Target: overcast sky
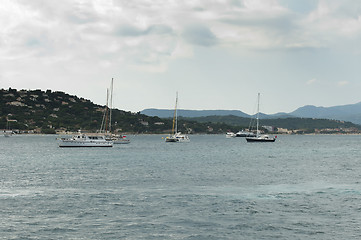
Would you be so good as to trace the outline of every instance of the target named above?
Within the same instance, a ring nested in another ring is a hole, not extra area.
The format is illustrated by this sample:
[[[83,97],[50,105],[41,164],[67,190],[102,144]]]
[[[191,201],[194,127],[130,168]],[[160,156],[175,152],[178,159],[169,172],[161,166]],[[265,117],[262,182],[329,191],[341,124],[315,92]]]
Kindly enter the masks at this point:
[[[355,0],[155,0],[30,0],[0,0],[0,88],[56,90],[86,98],[98,104],[105,104],[107,88],[114,77],[114,106],[120,109],[136,112],[148,108],[173,109],[177,90],[179,94],[179,106],[183,109],[217,109],[240,110],[250,114],[254,114],[258,91],[261,93],[261,111],[267,113],[290,112],[304,105],[331,106],[361,102],[361,1]]]

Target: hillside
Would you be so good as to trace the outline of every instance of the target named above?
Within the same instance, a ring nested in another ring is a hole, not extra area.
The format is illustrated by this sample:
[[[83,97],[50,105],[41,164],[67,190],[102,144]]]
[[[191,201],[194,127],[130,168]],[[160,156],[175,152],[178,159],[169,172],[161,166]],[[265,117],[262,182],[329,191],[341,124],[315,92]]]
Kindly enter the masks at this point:
[[[5,129],[8,123],[10,123],[10,128],[22,132],[27,132],[50,133],[83,130],[95,132],[99,130],[106,107],[99,105],[93,103],[89,100],[57,91],[27,90],[18,90],[9,88],[8,90],[0,89],[0,129]],[[128,112],[117,109],[112,109],[112,116],[113,128],[118,132],[135,133],[170,133],[172,126],[172,118],[162,118],[155,116],[149,116],[139,113]],[[180,117],[178,121],[178,129],[183,132],[192,133],[224,133],[229,130],[234,132],[248,127],[250,122],[250,118],[231,115],[219,116],[204,116],[193,118]],[[279,118],[273,118],[267,115],[261,114],[261,124],[278,128],[285,128],[291,130],[299,130],[309,132],[313,132],[319,129],[326,129],[330,132],[334,131],[338,132],[347,130],[349,132],[359,132],[360,126],[347,122],[335,120],[304,118],[290,118],[280,114]],[[228,111],[209,111],[198,111],[199,115],[202,112],[207,114],[214,113],[228,113]],[[238,115],[242,115],[239,110]]]
[[[47,90],[46,92],[39,90],[25,90],[17,91],[16,89],[0,90],[1,103],[0,104],[0,128],[4,128],[6,123],[7,119],[11,120],[11,128],[23,130],[36,130],[44,132],[57,129],[69,131],[76,131],[80,129],[87,130],[94,130],[100,128],[103,112],[105,107],[93,103],[89,100],[72,96],[62,92]],[[127,125],[123,119],[131,118],[132,114],[122,111],[116,110],[113,112],[115,121],[122,125],[125,130],[129,130]]]
[[[102,117],[105,110],[105,106],[98,105],[93,103],[89,100],[70,95],[63,92],[47,90],[48,91],[36,90],[18,90],[9,88],[8,90],[0,89],[0,129],[5,129],[9,120],[11,129],[22,131],[30,131],[46,133],[54,133],[60,131],[76,131],[80,129],[88,131],[97,131],[100,127],[102,121]],[[142,114],[113,109],[112,116],[113,128],[120,132],[137,133],[169,133],[172,128],[172,119],[162,119],[158,117],[152,117]],[[192,133],[221,133],[233,127],[217,123],[212,124],[200,123],[189,120],[188,121],[180,120],[178,126],[180,131]]]
[[[341,121],[337,120],[321,119],[303,118],[296,118],[291,118],[264,119],[260,119],[260,124],[264,126],[271,126],[277,128],[282,128],[290,130],[303,130],[308,132],[312,132],[316,129],[320,130],[331,129],[353,129],[358,132],[361,128],[361,126],[350,122]],[[186,118],[189,120],[200,122],[216,123],[219,122],[234,126],[239,125],[248,127],[250,125],[251,119],[247,118],[238,117],[230,115],[231,116],[212,116],[193,118]]]

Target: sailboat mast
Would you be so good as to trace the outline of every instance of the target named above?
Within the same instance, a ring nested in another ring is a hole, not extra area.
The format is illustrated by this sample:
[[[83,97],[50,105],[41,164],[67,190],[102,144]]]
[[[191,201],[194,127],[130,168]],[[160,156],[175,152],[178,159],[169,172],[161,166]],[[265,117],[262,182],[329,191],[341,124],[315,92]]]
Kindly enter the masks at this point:
[[[177,127],[177,112],[178,98],[178,92],[176,92],[176,98],[175,113],[175,133],[177,133],[178,132]]]
[[[108,131],[108,124],[107,126],[109,111],[109,89],[107,89],[107,94],[106,107],[106,111],[105,122],[104,127],[105,125],[105,131],[103,132],[107,133]]]
[[[176,100],[174,112],[173,121],[172,130],[172,134],[175,134],[177,131],[177,108],[178,96],[178,92],[176,92]]]
[[[260,98],[260,93],[258,93],[258,98],[257,113],[257,119],[256,117],[257,123],[257,130],[256,134],[258,137],[259,133],[259,112]]]
[[[100,129],[100,133],[106,133],[107,123],[107,116],[108,108],[107,110],[108,106],[108,88],[107,90],[106,106],[105,108],[103,116],[101,125]]]
[[[112,118],[112,114],[113,102],[113,77],[111,81],[110,94],[110,102],[109,106],[110,104],[109,115],[109,131],[111,134],[112,129],[111,131]]]

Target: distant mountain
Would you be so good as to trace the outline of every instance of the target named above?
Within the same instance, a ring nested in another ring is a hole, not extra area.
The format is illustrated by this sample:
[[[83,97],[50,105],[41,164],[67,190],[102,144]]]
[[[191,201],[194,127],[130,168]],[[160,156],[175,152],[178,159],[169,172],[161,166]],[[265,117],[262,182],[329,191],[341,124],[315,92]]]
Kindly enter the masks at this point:
[[[361,101],[360,103],[339,106],[329,107],[318,107],[311,105],[301,107],[294,111],[290,113],[285,113],[283,112],[269,115],[260,113],[259,119],[294,118],[292,117],[307,118],[328,119],[346,121],[352,122],[356,124],[361,124]],[[182,109],[177,112],[178,116],[190,118],[204,117],[211,116],[227,116],[231,115],[239,117],[247,118],[254,117],[238,110],[186,110]],[[161,118],[169,118],[173,117],[174,110],[164,109],[146,109],[140,112],[148,116],[157,116]]]
[[[361,129],[361,126],[354,124],[350,122],[341,122],[337,120],[319,119],[305,118],[291,117],[285,113],[281,113],[272,115],[268,115],[260,113],[261,125],[272,126],[279,128],[285,128],[291,130],[310,133],[314,133],[316,128],[320,130],[327,129],[334,129],[338,128],[343,129]],[[208,116],[192,117],[188,116],[193,114],[193,110],[187,110],[188,115],[187,117],[183,114],[181,119],[179,120],[201,123],[209,125],[210,124],[226,124],[222,127],[228,126],[228,130],[236,131],[250,127],[250,123],[255,124],[255,120],[253,116],[243,117],[232,115],[216,115],[218,110],[210,111],[194,111],[196,115],[202,113]],[[175,110],[160,110],[161,113],[168,112],[168,115],[162,115],[166,118],[172,118]],[[156,108],[151,110],[153,114],[159,113]],[[223,114],[234,111],[226,111],[224,110],[219,112]],[[207,115],[209,113],[212,115]],[[335,132],[339,133],[338,131]]]
[[[212,116],[230,116],[230,115],[238,117],[247,118],[251,118],[255,116],[256,115],[250,115],[238,110],[191,110],[179,109],[176,114],[180,117],[194,118]],[[150,109],[145,109],[140,112],[142,114],[149,116],[156,116],[162,118],[173,118],[174,113],[174,109],[158,109],[152,108]],[[269,115],[260,112],[259,117],[260,119],[264,119],[287,118],[291,118],[295,116],[285,113],[280,113]]]
[[[339,106],[327,107],[317,107],[312,105],[308,105],[303,107],[301,107],[294,111],[289,114],[296,117],[312,118],[335,119],[337,120],[348,121],[358,124],[361,124],[361,102],[358,103]]]
[[[288,118],[292,118],[296,117],[288,113],[281,112],[279,113],[269,115],[265,115],[264,119],[265,118],[281,118],[279,119]]]
[[[230,115],[247,118],[251,117],[251,116],[241,111],[237,110],[188,110],[181,109],[177,110],[177,115],[181,117],[195,117],[216,116],[225,116]],[[174,110],[164,109],[155,109],[151,108],[153,109],[146,109],[140,112],[142,114],[149,116],[157,116],[161,118],[172,118],[174,114]]]

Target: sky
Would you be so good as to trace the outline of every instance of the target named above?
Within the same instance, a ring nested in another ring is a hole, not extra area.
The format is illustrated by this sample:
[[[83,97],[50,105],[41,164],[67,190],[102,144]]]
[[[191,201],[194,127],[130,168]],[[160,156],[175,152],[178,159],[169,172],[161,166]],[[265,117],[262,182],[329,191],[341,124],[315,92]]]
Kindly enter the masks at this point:
[[[361,101],[361,1],[354,0],[157,0],[7,0],[0,0],[0,88],[33,89],[60,91],[88,99],[103,106],[106,102],[106,90],[114,77],[113,106],[119,109],[135,112],[148,108],[174,109],[176,91],[179,96],[179,108],[198,110],[240,110],[249,114],[255,113],[257,93],[261,93],[260,110],[265,113],[291,112],[305,105],[312,105],[325,107],[357,103]]]

